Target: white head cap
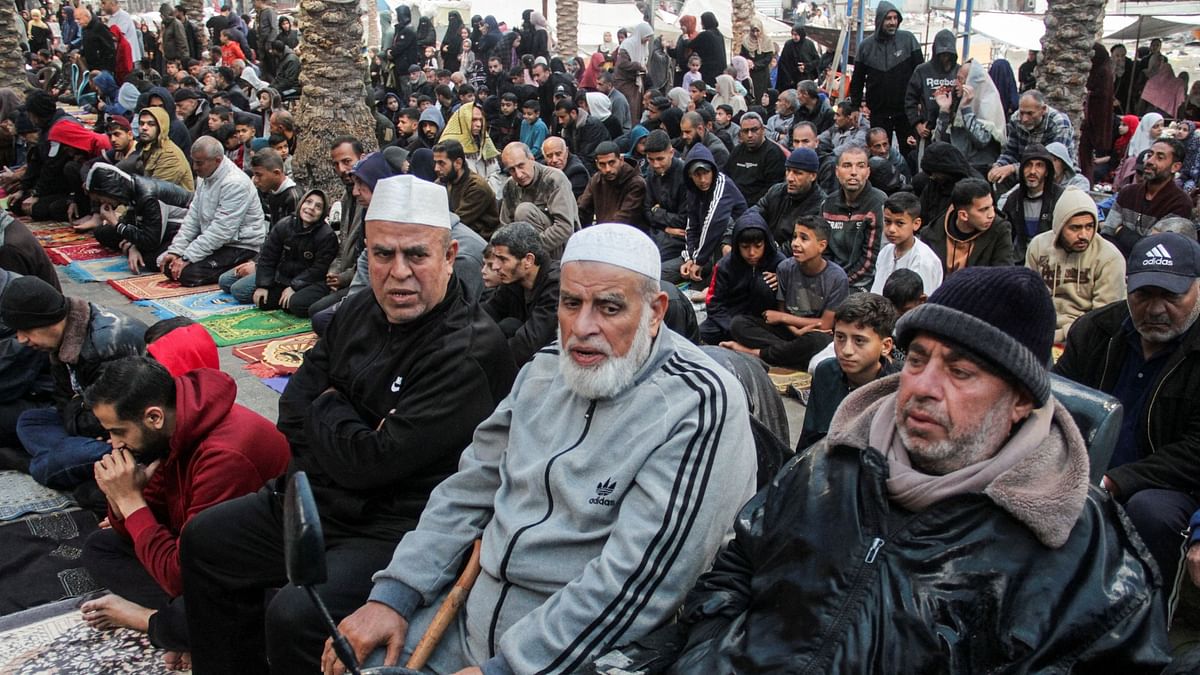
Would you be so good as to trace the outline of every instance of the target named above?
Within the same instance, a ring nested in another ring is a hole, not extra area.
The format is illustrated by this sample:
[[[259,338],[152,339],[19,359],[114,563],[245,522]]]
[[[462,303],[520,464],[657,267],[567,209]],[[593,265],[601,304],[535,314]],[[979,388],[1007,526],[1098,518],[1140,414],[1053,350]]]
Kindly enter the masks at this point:
[[[379,180],[375,187],[365,219],[424,225],[444,229],[452,229],[446,189],[440,185],[422,180],[410,175],[400,175]]]
[[[631,270],[654,280],[661,277],[661,256],[657,245],[645,234],[632,226],[616,223],[602,223],[585,228],[571,235],[566,245],[561,264],[578,261],[601,262]]]

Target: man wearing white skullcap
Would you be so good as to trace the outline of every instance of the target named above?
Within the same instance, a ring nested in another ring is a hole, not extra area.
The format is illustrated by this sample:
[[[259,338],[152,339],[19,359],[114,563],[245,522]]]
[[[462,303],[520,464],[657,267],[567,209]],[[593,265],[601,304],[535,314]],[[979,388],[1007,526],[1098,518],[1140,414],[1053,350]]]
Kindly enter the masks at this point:
[[[475,427],[488,417],[508,392],[517,372],[502,332],[477,303],[467,301],[453,269],[456,251],[444,187],[406,175],[382,179],[377,183],[364,221],[371,291],[349,295],[280,398],[278,426],[290,442],[293,458],[290,470],[305,470],[312,484],[324,528],[329,579],[320,592],[334,617],[343,618],[368,599],[372,572],[386,565],[398,540],[415,526],[433,487],[453,473]],[[298,673],[318,671],[325,634],[310,602],[298,588],[285,585],[281,513],[271,489],[224,503],[191,519],[182,537],[182,563],[193,663],[198,672],[268,672]],[[265,606],[263,588],[284,586]],[[284,490],[282,476],[273,489]]]
[[[373,654],[371,662],[404,663],[450,589],[462,555],[477,538],[482,540],[481,572],[459,617],[441,640],[428,666],[435,672],[576,672],[613,646],[636,640],[672,617],[688,589],[728,537],[737,512],[754,491],[756,460],[742,385],[696,347],[662,324],[668,298],[659,290],[660,252],[650,237],[626,224],[600,224],[574,233],[566,244],[561,266],[557,345],[546,346],[523,368],[511,394],[478,429],[455,474],[435,489],[419,525],[396,548],[391,564],[375,575],[370,601],[340,625],[358,655]],[[322,661],[326,674],[343,672],[328,648]]]

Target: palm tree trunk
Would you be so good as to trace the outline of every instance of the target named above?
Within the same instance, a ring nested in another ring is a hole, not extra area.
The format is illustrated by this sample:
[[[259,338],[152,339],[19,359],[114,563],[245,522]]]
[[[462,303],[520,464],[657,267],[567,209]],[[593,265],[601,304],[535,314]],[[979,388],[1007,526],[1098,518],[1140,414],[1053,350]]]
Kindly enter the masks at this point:
[[[578,55],[578,0],[555,0],[556,10],[556,25],[559,55],[565,58],[572,58]]]
[[[730,54],[730,58],[739,54],[743,38],[748,35],[750,22],[755,12],[755,5],[753,0],[732,0],[732,25],[731,29],[732,47]],[[765,35],[760,37],[765,40]]]
[[[0,87],[11,87],[19,91],[23,91],[29,86],[23,75],[24,69],[14,5],[10,2],[2,2],[0,6]]]
[[[381,38],[378,5],[375,0],[362,0],[362,3],[365,7],[365,12],[367,27],[367,44],[368,48],[379,49]]]
[[[1105,8],[1105,0],[1049,0],[1044,20],[1046,29],[1041,42],[1043,48],[1037,72],[1038,89],[1046,96],[1047,104],[1070,117],[1078,139],[1082,123],[1086,81],[1091,68],[1093,45],[1102,31]]]
[[[300,5],[299,24],[301,39],[298,50],[301,61],[302,94],[294,113],[300,136],[294,165],[295,177],[302,184],[325,190],[327,194],[340,194],[341,182],[330,163],[331,140],[343,134],[358,138],[369,151],[375,149],[374,119],[366,105],[362,66],[359,61],[362,32],[357,0],[301,0]]]

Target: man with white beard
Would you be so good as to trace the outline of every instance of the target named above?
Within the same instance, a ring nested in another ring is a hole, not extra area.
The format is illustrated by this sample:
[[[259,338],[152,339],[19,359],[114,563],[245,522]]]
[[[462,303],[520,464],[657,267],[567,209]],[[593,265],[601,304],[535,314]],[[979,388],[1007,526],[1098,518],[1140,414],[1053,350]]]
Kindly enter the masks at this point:
[[[639,638],[668,620],[731,532],[736,512],[754,492],[756,458],[742,386],[705,354],[662,324],[669,300],[659,289],[660,253],[652,240],[633,226],[602,223],[572,234],[561,260],[558,342],[539,351],[520,373],[509,397],[477,428],[455,474],[436,487],[416,529],[403,537],[389,566],[375,575],[370,601],[340,624],[359,658],[389,665],[406,660],[452,585],[462,557],[476,539],[482,539],[481,572],[462,611],[436,649],[428,667],[436,673],[574,672],[600,653]],[[322,664],[325,673],[343,673],[328,643]]]

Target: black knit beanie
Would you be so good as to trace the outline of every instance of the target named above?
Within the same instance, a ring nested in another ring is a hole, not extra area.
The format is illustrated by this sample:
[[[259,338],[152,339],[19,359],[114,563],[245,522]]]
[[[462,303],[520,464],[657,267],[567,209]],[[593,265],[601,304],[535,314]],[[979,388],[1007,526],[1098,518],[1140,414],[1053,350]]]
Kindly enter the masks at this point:
[[[39,328],[54,324],[63,319],[68,313],[68,304],[66,299],[60,292],[40,278],[29,276],[22,276],[11,281],[6,288],[0,301],[0,318],[10,329],[23,330]]]
[[[26,100],[26,110],[38,116],[43,123],[48,122],[55,112],[56,104],[53,98],[47,92],[40,90],[35,90],[30,94]]]
[[[1028,267],[970,267],[954,273],[929,297],[928,302],[905,314],[896,325],[897,344],[905,350],[918,332],[926,332],[952,340],[1011,375],[1028,389],[1038,406],[1046,405],[1050,395],[1049,364],[1056,318],[1051,298],[1042,278]]]

